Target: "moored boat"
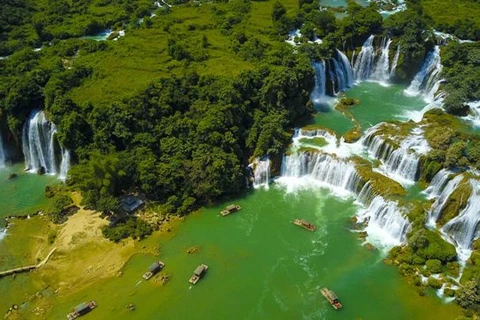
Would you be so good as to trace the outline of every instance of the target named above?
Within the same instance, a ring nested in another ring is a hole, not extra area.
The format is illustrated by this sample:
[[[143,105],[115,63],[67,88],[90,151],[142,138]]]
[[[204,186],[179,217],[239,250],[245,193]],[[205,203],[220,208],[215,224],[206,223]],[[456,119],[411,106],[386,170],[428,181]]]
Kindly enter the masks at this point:
[[[225,216],[235,212],[241,210],[241,208],[240,206],[235,204],[232,204],[228,206],[223,210],[219,213],[223,216]]]
[[[150,266],[147,272],[142,275],[142,277],[146,280],[150,279],[153,276],[157,273],[163,268],[165,264],[161,261],[156,261],[158,262],[155,262],[151,265]]]
[[[294,224],[310,231],[314,231],[316,230],[316,226],[304,220],[299,219],[295,219],[293,222]]]
[[[342,308],[343,307],[341,303],[339,302],[338,298],[335,293],[327,288],[323,288],[320,290],[322,294],[329,302],[332,306],[333,308],[337,310]]]
[[[68,320],[72,320],[84,315],[92,310],[97,307],[96,301],[92,300],[88,303],[83,303],[77,306],[68,314],[67,313],[67,318]]]
[[[190,283],[192,284],[196,284],[205,273],[207,271],[208,267],[207,265],[203,264],[202,264],[196,268],[192,276],[189,280]]]

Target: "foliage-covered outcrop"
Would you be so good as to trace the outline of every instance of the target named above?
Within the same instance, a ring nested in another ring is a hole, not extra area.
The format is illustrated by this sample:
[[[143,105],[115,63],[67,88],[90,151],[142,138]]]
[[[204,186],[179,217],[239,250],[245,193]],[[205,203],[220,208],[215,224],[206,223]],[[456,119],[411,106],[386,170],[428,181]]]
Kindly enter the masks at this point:
[[[480,100],[480,83],[478,80],[480,77],[480,43],[460,43],[452,41],[442,49],[442,60],[444,68],[442,73],[446,81],[446,83],[443,88],[447,93],[444,102],[444,106],[447,112],[455,114],[461,114],[467,112],[467,103],[473,101]]]

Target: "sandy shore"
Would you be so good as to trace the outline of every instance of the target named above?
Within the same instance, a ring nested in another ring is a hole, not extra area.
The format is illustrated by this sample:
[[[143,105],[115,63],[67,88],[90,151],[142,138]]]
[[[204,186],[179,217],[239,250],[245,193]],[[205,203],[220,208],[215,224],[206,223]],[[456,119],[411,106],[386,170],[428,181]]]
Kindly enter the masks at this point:
[[[43,259],[52,248],[56,247],[57,249],[48,262],[30,276],[31,281],[38,283],[38,288],[51,288],[57,298],[63,299],[80,291],[101,279],[119,276],[124,266],[134,253],[157,254],[159,249],[156,241],[144,241],[139,247],[138,242],[131,239],[125,239],[118,243],[111,242],[103,237],[101,228],[108,224],[107,220],[101,218],[99,212],[80,208],[77,213],[69,217],[67,221],[61,225],[56,225],[48,221],[47,216],[39,216],[21,225],[30,226],[28,238],[29,242],[25,244],[25,251],[22,255],[29,256],[25,260],[36,260]],[[53,300],[46,298],[36,299],[29,309],[37,317],[46,316],[52,307]],[[173,229],[184,219],[176,217],[171,217],[168,222],[164,222],[159,230],[152,237],[162,234],[168,238],[174,235]],[[20,319],[25,313],[15,313],[10,314],[9,319]],[[12,235],[20,232],[27,231],[21,228],[16,230],[16,226],[12,225]],[[80,198],[77,194],[73,194],[74,202],[78,205]],[[57,234],[54,241],[48,241],[51,234]],[[19,304],[23,301],[15,299],[12,303]],[[35,295],[35,291],[28,294]],[[41,222],[42,227],[38,228]]]
[[[45,277],[50,279],[49,283],[57,283],[56,293],[67,294],[80,289],[89,284],[101,278],[116,276],[122,268],[124,264],[134,252],[134,241],[130,239],[125,240],[118,244],[114,243],[102,237],[101,227],[109,223],[100,217],[100,213],[88,210],[80,209],[74,216],[70,217],[66,223],[60,228],[56,239],[53,245],[58,248],[56,253],[42,271],[45,275]]]

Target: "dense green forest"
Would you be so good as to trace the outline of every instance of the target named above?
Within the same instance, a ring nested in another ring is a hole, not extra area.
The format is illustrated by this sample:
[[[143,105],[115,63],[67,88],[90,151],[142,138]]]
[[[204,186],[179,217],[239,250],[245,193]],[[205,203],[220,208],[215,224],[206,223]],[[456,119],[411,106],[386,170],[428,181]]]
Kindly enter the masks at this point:
[[[407,9],[383,19],[375,2],[364,8],[350,0],[344,18],[338,20],[333,10],[319,10],[318,3],[310,0],[266,1],[241,0],[204,2],[171,1],[172,7],[165,4],[160,8],[151,1],[109,0],[56,1],[0,0],[0,55],[9,57],[0,60],[0,129],[5,142],[11,147],[13,160],[21,160],[21,140],[23,123],[33,109],[44,109],[50,120],[56,124],[58,143],[72,151],[73,166],[67,184],[68,188],[82,191],[84,204],[108,215],[117,213],[120,208],[119,196],[135,191],[159,204],[163,213],[183,215],[199,207],[245,191],[247,187],[247,165],[256,157],[281,155],[290,141],[293,127],[311,118],[315,110],[309,98],[314,84],[313,61],[326,60],[335,56],[337,47],[351,56],[371,34],[390,38],[402,48],[395,81],[409,83],[437,41],[432,28],[451,33],[460,38],[478,40],[480,36],[480,9],[476,0],[463,1],[415,0],[407,1]],[[422,179],[427,182],[442,168],[478,167],[480,163],[480,145],[477,137],[458,128],[452,116],[437,110],[426,115],[425,124],[428,128],[426,137],[433,150],[422,164]],[[450,114],[463,115],[469,112],[468,102],[480,99],[480,44],[451,42],[442,47],[444,110]],[[410,247],[394,249],[391,255],[402,263],[404,271],[413,271],[413,265],[426,263],[430,272],[442,268],[454,274],[458,271],[453,247],[443,242],[438,234],[426,230],[423,225],[409,233]],[[130,218],[113,228],[104,227],[104,235],[115,241],[128,236],[141,238],[153,231],[142,219]],[[72,205],[70,198],[60,192],[54,198],[51,213],[52,221],[63,222],[62,211]],[[94,41],[83,38],[108,28],[114,31],[126,30],[127,35],[117,40]],[[295,47],[285,43],[290,31],[300,29],[302,36]],[[419,207],[411,211],[411,219],[419,219],[425,211]],[[459,299],[467,308],[476,309],[475,303],[464,297]],[[478,290],[478,284],[469,282],[466,290]],[[323,40],[322,44],[309,43],[317,37]],[[480,264],[480,258],[474,255],[475,263]]]
[[[72,152],[75,165],[71,170],[69,184],[83,192],[85,204],[107,213],[117,212],[119,205],[118,196],[128,192],[143,192],[149,199],[161,202],[166,212],[184,214],[199,206],[246,189],[246,166],[253,157],[280,155],[290,140],[292,127],[310,117],[314,111],[309,96],[314,84],[312,61],[334,57],[337,47],[349,53],[360,46],[371,33],[392,38],[402,49],[396,81],[410,81],[436,42],[431,28],[436,23],[426,12],[427,1],[409,1],[407,10],[383,19],[375,3],[365,7],[349,1],[346,18],[337,19],[332,11],[320,10],[314,1],[261,1],[237,0],[228,2],[190,3],[159,8],[150,2],[119,0],[66,2],[52,4],[47,1],[10,1],[2,1],[1,53],[11,55],[0,61],[0,101],[3,136],[9,144],[16,146],[19,159],[23,123],[32,109],[43,108],[58,128],[57,140]],[[454,113],[466,112],[465,102],[480,99],[478,83],[479,67],[478,44],[459,44],[452,42],[444,49],[446,110]],[[105,28],[125,29],[128,35],[116,41],[94,41],[80,38],[100,31]],[[303,35],[296,47],[285,43],[288,33],[299,27]],[[323,39],[322,45],[307,43],[316,36]],[[31,49],[41,46],[41,51]]]

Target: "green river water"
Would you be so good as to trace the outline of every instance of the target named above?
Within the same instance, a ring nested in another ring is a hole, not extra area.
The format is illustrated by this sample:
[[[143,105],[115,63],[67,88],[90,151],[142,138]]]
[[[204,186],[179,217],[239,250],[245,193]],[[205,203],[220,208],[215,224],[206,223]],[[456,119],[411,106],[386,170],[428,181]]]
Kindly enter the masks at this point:
[[[95,300],[99,306],[81,319],[369,319],[455,319],[460,312],[454,303],[445,303],[430,291],[425,298],[416,294],[416,288],[399,275],[397,268],[383,263],[384,252],[367,249],[352,228],[351,218],[358,208],[352,199],[334,196],[328,190],[309,186],[288,188],[280,182],[271,184],[269,189],[256,189],[243,196],[190,215],[171,234],[151,236],[144,241],[145,246],[159,246],[158,255],[137,253],[127,262],[121,276],[101,280],[82,290],[68,295],[55,296],[53,287],[43,290],[43,296],[51,302],[53,309],[44,317],[48,319],[64,319],[73,306],[85,301]],[[381,121],[403,118],[406,110],[420,110],[424,104],[420,99],[402,96],[403,86],[383,87],[377,83],[365,82],[348,91],[347,95],[361,100],[361,104],[352,110],[362,124],[362,130]],[[46,203],[42,189],[55,177],[40,177],[29,174],[21,174],[17,181],[6,181],[0,185],[0,197],[4,202],[0,214],[28,212]],[[42,288],[37,275],[21,274],[13,278],[0,279],[0,313],[15,303],[19,304],[25,318],[39,319],[32,314],[31,295]],[[40,230],[47,233],[46,224],[39,219],[32,219],[33,223],[21,223],[21,229],[14,231],[22,236],[16,252],[6,246],[12,239],[0,241],[0,270],[19,263],[35,239],[28,237],[29,232]],[[165,286],[153,281],[145,281],[141,277],[151,263],[159,259],[166,263],[164,270],[171,278]],[[340,132],[349,130],[350,122],[332,110],[317,116],[315,121]],[[345,307],[336,312],[319,293],[325,285],[336,292]],[[194,270],[201,262],[210,266],[206,276],[194,287],[187,282]],[[296,217],[313,222],[317,227],[316,232],[310,232],[291,224]],[[229,203],[241,204],[242,210],[227,217],[221,217],[218,212]],[[186,249],[198,245],[199,252],[187,255]],[[136,311],[129,311],[124,307],[130,303],[136,304]],[[14,168],[0,171],[0,178],[7,175]],[[409,196],[416,198],[419,191],[415,189]]]

